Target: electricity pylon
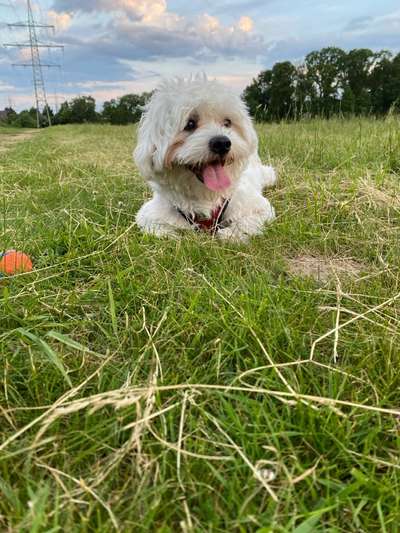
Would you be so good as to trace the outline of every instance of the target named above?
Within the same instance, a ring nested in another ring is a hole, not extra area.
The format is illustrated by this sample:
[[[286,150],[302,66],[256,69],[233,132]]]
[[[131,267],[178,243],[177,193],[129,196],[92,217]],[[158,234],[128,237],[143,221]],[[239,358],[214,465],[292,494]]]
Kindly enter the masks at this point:
[[[36,30],[38,28],[45,28],[54,30],[54,25],[40,24],[35,22],[31,5],[31,1],[27,0],[27,23],[18,22],[6,25],[11,28],[28,28],[29,43],[5,43],[4,46],[7,47],[30,48],[30,61],[27,63],[18,63],[12,65],[18,67],[27,67],[32,68],[33,84],[35,97],[36,107],[37,127],[40,128],[40,120],[41,110],[46,112],[49,126],[51,126],[51,120],[42,69],[43,67],[50,68],[60,68],[59,64],[48,64],[42,63],[40,55],[39,48],[55,48],[64,49],[63,45],[57,45],[46,43],[39,43]]]

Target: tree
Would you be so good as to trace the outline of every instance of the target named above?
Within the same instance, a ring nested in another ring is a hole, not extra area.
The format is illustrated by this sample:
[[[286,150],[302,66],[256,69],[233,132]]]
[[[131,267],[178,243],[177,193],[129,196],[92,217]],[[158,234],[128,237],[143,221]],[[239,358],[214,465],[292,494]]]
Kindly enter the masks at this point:
[[[96,122],[98,117],[95,108],[95,99],[90,96],[81,96],[73,99],[70,103],[70,114],[71,112],[70,121],[74,123]]]
[[[300,118],[306,115],[312,116],[316,98],[316,92],[312,81],[308,75],[305,65],[301,65],[297,67],[294,81],[295,85],[294,94],[294,112],[295,118]]]
[[[118,104],[116,100],[114,99],[109,100],[111,101],[107,101],[103,103],[102,117],[104,121],[109,122],[113,124],[118,123],[118,117],[117,119],[118,109],[117,111]]]
[[[352,112],[358,114],[365,114],[369,112],[371,107],[370,80],[371,74],[375,60],[375,54],[369,49],[354,49],[345,55],[344,60],[344,77],[346,88],[350,89],[354,99],[353,108]]]
[[[29,109],[31,110],[25,110],[21,111],[15,119],[12,124],[14,126],[26,128],[37,128],[36,109],[34,108]]]
[[[52,125],[54,122],[54,113],[52,109],[47,105],[43,108],[42,114],[41,112],[40,123],[41,127],[47,127],[51,124],[49,124],[48,116],[50,116],[50,120]]]
[[[15,119],[16,119],[18,115],[15,110],[10,107],[6,107],[2,112],[2,120],[8,124],[12,124]]]
[[[270,90],[270,100],[269,113],[272,118],[278,120],[291,118],[294,116],[295,102],[294,96],[295,86],[295,79],[296,69],[288,60],[287,62],[276,63],[272,70]]]
[[[371,100],[374,111],[378,114],[382,114],[387,113],[400,94],[396,90],[396,67],[394,67],[394,60],[392,63],[392,54],[387,51],[382,51],[376,55],[376,61],[370,78],[371,96]]]
[[[348,84],[344,89],[341,100],[341,110],[344,115],[351,115],[355,113],[356,105],[356,99],[352,89]]]
[[[96,106],[95,99],[90,96],[81,96],[72,99],[71,101],[66,101],[62,103],[58,112],[55,117],[54,123],[56,124],[79,123],[94,122],[98,121],[98,115],[96,111]]]
[[[55,118],[55,124],[67,124],[71,122],[71,110],[70,105],[68,101],[66,101],[61,104],[59,111],[56,113]]]
[[[395,110],[400,111],[400,52],[392,60],[388,66],[387,64],[387,70],[384,83],[383,90],[385,108],[384,112]]]
[[[305,59],[305,64],[307,71],[307,75],[315,87],[318,99],[318,108],[319,113],[328,117],[338,111],[340,96],[340,91],[343,86],[343,78],[345,58],[346,56],[345,52],[339,48],[333,47],[327,47],[318,51],[314,51],[308,54]]]
[[[390,83],[389,90],[391,94],[392,100],[393,98],[392,107],[398,111],[400,111],[400,52],[395,57],[392,62],[393,66],[392,73],[392,78]]]
[[[149,93],[144,93],[140,95],[132,94],[128,94],[120,98],[119,102],[121,107],[125,109],[129,118],[129,122],[135,123],[139,121],[143,112],[143,109],[149,97]]]
[[[143,110],[145,104],[149,98],[150,94],[148,93],[144,93],[140,95],[128,94],[123,96],[117,100],[113,99],[104,103],[103,107],[102,116],[104,120],[113,124],[125,124],[138,122],[140,120]]]
[[[269,110],[271,96],[270,89],[271,91],[272,70],[265,70],[260,73],[257,78],[253,80],[252,84],[247,87],[246,88],[243,94],[243,98],[248,108],[250,113],[256,120],[263,121],[270,119]]]

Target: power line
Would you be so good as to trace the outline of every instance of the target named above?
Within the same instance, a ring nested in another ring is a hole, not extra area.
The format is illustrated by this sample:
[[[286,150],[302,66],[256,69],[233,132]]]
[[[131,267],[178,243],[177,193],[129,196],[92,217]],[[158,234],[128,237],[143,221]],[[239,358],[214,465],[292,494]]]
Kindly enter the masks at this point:
[[[61,68],[61,65],[57,64],[42,63],[39,50],[41,48],[49,49],[53,48],[64,49],[63,45],[58,45],[47,43],[39,43],[37,35],[37,28],[45,28],[54,30],[54,25],[36,23],[33,14],[31,0],[27,0],[27,23],[17,22],[6,25],[10,28],[27,28],[28,32],[29,42],[25,43],[18,42],[12,43],[4,43],[5,47],[30,48],[30,61],[26,63],[16,63],[12,66],[21,67],[27,67],[32,69],[33,84],[36,106],[37,127],[40,128],[40,120],[41,112],[45,110],[47,117],[49,126],[51,126],[51,120],[45,85],[43,75],[43,68]]]
[[[63,50],[64,46],[63,45],[59,45],[41,44],[37,43],[36,47],[37,46],[39,48],[62,48]],[[10,46],[22,48],[26,48],[27,46],[27,44],[23,43],[4,43],[3,46],[10,47]]]

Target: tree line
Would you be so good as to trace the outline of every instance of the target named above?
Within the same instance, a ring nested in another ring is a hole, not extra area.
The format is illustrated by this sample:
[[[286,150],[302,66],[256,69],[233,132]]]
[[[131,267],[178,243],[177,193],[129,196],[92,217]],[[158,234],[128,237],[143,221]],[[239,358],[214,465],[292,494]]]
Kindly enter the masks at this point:
[[[289,61],[278,62],[270,69],[262,71],[244,91],[242,96],[246,103],[252,116],[259,121],[294,120],[304,117],[323,117],[361,115],[384,115],[391,111],[400,111],[400,53],[395,56],[387,50],[374,52],[369,49],[355,49],[348,52],[336,47],[328,47],[308,53],[303,63],[297,66]],[[99,122],[115,124],[128,124],[138,122],[151,93],[130,94],[105,102],[100,113],[96,109],[96,102],[92,96],[80,96],[64,102],[56,113],[48,109],[52,124]],[[34,108],[16,113],[12,108],[0,112],[0,122],[22,127],[36,127],[36,112]],[[41,114],[41,126],[48,126],[47,109]]]
[[[40,121],[41,127],[48,127],[48,115],[49,113],[52,125],[76,123],[107,123],[123,125],[134,123],[139,121],[145,104],[149,98],[151,93],[144,93],[140,94],[128,94],[116,99],[104,102],[101,112],[96,111],[96,100],[91,96],[81,96],[62,103],[59,109],[56,113],[50,108],[43,110],[40,116]],[[27,127],[32,128],[36,127],[37,123],[36,109],[32,108],[28,110],[24,110],[18,113],[11,108],[6,108],[2,113],[2,122],[8,125],[19,127]]]
[[[302,117],[329,117],[337,115],[383,115],[392,110],[400,111],[400,53],[395,56],[388,51],[373,52],[369,49],[355,49],[348,52],[336,47],[329,47],[309,53],[301,65],[295,66],[289,61],[275,63],[273,68],[262,71],[245,90],[243,96],[252,116],[258,121],[273,121],[285,119],[298,119]]]

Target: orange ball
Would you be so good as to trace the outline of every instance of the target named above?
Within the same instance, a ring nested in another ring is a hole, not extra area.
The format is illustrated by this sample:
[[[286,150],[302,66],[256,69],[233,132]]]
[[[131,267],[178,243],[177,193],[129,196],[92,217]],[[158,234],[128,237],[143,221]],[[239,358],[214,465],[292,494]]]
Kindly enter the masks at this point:
[[[28,272],[32,271],[33,266],[30,257],[24,253],[14,250],[9,250],[0,255],[0,272],[7,275],[11,275],[24,272]]]

